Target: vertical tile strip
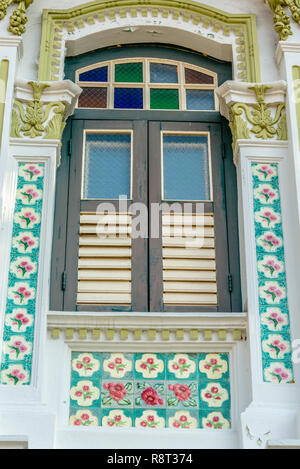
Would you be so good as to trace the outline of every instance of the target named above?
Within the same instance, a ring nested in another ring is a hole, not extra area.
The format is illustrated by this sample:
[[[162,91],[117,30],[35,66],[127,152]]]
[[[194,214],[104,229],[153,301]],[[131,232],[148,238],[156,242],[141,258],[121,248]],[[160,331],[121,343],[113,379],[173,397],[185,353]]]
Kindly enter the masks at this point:
[[[42,211],[44,176],[44,163],[18,163],[18,178],[13,222],[12,243],[10,257],[6,311],[4,316],[3,343],[1,366],[1,384],[8,385],[27,385],[31,384],[32,361],[36,305],[36,297],[38,273],[39,245]]]
[[[281,214],[280,189],[278,171],[278,164],[252,163],[253,192],[254,202],[254,215],[256,246],[259,305],[262,348],[263,378],[265,382],[278,383],[288,383],[293,382],[293,370],[291,354],[291,343],[287,286],[284,252],[284,244]]]
[[[1,59],[0,70],[0,147],[1,149],[2,138],[3,124],[4,120],[4,116],[6,97],[7,84],[9,67],[9,62],[7,59],[3,59],[2,61]]]

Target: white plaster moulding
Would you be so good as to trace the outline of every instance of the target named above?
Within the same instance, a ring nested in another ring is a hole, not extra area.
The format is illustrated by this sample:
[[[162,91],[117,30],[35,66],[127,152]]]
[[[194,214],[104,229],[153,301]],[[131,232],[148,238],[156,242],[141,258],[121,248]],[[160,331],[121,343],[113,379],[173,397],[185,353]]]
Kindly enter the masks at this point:
[[[82,90],[81,88],[70,80],[61,80],[59,81],[50,81],[42,82],[50,85],[48,88],[44,89],[41,97],[41,101],[45,104],[55,102],[62,102],[66,106],[64,118],[66,119],[73,114],[78,97],[81,94]],[[29,102],[33,100],[33,91],[32,87],[27,80],[22,79],[18,79],[15,83],[15,99],[19,100],[23,102]]]
[[[135,21],[133,19],[130,21],[119,18],[119,21],[124,24],[115,26],[110,23],[98,30],[96,25],[87,25],[86,28],[78,29],[70,33],[64,32],[66,56],[77,56],[95,49],[95,44],[101,44],[101,48],[108,47],[115,43],[122,44],[156,42],[158,37],[160,43],[170,44],[170,37],[172,37],[172,42],[180,46],[184,46],[207,54],[220,60],[232,61],[233,55],[233,41],[231,37],[221,37],[218,35],[214,38],[207,37],[203,34],[199,34],[199,29],[192,24],[187,32],[185,23],[173,22],[165,25],[155,23],[148,20],[148,24],[141,24],[146,20],[142,17],[137,17]]]
[[[9,147],[18,149],[18,154],[14,155],[14,151],[11,152],[13,157],[14,156],[18,159],[24,159],[24,161],[29,160],[33,157],[37,162],[36,150],[42,148],[46,149],[50,149],[50,150],[54,148],[56,152],[56,165],[58,166],[60,159],[60,155],[61,141],[54,139],[40,139],[18,138],[9,138]],[[31,149],[35,149],[35,155],[31,155],[27,151]],[[40,161],[44,161],[44,152],[42,149],[39,156],[43,159]],[[21,152],[24,148],[25,152]]]
[[[233,104],[238,103],[242,103],[250,105],[254,105],[257,104],[257,98],[255,92],[249,88],[257,85],[257,83],[243,82],[228,80],[219,87],[216,90],[220,103],[220,113],[230,121],[230,109]],[[280,81],[261,83],[271,87],[265,91],[265,96],[264,103],[272,105],[277,105],[285,102],[287,86],[287,83],[283,80],[278,80]]]
[[[300,52],[300,43],[280,41],[277,46],[275,54],[275,59],[277,64],[280,65],[285,53],[292,53],[299,54]]]
[[[246,157],[252,161],[257,163],[266,162],[279,162],[285,158],[285,154],[276,154],[267,153],[268,151],[284,149],[286,151],[289,145],[287,140],[259,140],[237,139],[235,147],[234,152],[236,164],[238,163],[241,151],[247,152]],[[260,153],[261,150],[264,153]]]
[[[9,36],[7,37],[0,37],[0,47],[5,47],[5,48],[9,47],[13,47],[17,48],[18,56],[19,59],[21,59],[23,54],[23,39],[20,37],[13,36]]]
[[[187,329],[196,327],[200,329],[215,328],[220,329],[245,328],[247,324],[247,313],[200,313],[177,315],[170,313],[164,313],[164,317],[159,313],[147,313],[147,315],[131,313],[103,313],[99,312],[95,313],[69,312],[71,313],[49,311],[47,318],[48,328],[58,327],[59,328],[74,327],[91,328],[96,327],[139,328],[143,327],[151,329],[154,328],[158,330],[163,329],[169,329],[181,327]]]
[[[247,334],[247,313],[214,314],[208,315],[202,314],[186,315],[185,317],[178,315],[167,315],[163,317],[158,313],[150,313],[144,316],[135,314],[121,313],[112,316],[105,313],[68,313],[50,312],[47,317],[48,327],[53,339],[58,339],[62,332],[65,336],[64,341],[74,348],[79,349],[93,349],[95,345],[116,348],[129,347],[137,349],[153,349],[153,344],[157,347],[169,349],[171,344],[177,349],[180,343],[184,343],[185,350],[196,350],[202,344],[205,349],[210,348],[224,350],[224,345],[229,346],[241,340],[246,340]],[[167,337],[163,336],[165,330],[169,331]],[[139,331],[139,336],[134,335]],[[206,335],[209,330],[209,336]]]
[[[267,449],[300,449],[300,438],[299,440],[293,439],[275,440],[271,439],[273,440],[268,440],[266,445]]]

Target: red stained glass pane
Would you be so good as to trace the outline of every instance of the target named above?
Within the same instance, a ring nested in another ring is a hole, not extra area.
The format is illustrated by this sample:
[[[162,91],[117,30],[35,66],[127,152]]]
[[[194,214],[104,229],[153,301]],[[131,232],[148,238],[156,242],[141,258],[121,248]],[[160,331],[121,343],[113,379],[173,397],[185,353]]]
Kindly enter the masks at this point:
[[[201,72],[191,69],[185,68],[185,82],[188,84],[214,84],[214,78],[211,76]]]
[[[107,106],[107,88],[89,87],[84,87],[78,101],[78,107],[81,108],[106,108]]]

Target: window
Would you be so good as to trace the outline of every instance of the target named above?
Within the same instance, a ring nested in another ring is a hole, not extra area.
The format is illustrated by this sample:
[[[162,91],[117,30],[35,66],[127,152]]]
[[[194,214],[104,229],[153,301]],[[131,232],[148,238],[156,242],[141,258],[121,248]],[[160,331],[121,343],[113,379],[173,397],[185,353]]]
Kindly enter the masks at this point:
[[[211,92],[214,100],[214,87],[225,79],[221,72],[223,64],[213,65],[213,70],[204,67],[204,61],[176,50],[173,60],[154,57],[141,58],[139,47],[134,57],[106,59],[106,55],[119,55],[120,51],[106,51],[105,58],[85,67],[77,59],[71,62],[73,73],[84,89],[83,96],[73,117],[68,124],[63,149],[62,163],[58,173],[56,201],[56,220],[53,253],[51,309],[73,311],[196,312],[241,311],[238,260],[237,219],[235,171],[232,160],[227,128],[218,112],[209,108],[207,94]],[[88,89],[105,90],[105,106],[98,106],[98,98],[91,94],[87,101],[84,93]],[[188,108],[194,100],[207,110],[189,113]],[[128,100],[122,101],[118,90],[134,90]],[[179,99],[170,111],[167,104],[174,100],[167,91],[175,91]],[[134,92],[141,89],[141,108],[135,107],[138,101]],[[145,48],[145,55],[158,52],[159,48]],[[131,47],[126,54],[133,53]]]
[[[76,70],[76,82],[84,90],[78,100],[78,108],[129,109],[148,109],[157,110],[161,109],[180,110],[214,110],[218,107],[214,90],[218,85],[217,74],[208,70],[182,62],[156,59],[136,58],[132,59],[120,59],[96,64]]]

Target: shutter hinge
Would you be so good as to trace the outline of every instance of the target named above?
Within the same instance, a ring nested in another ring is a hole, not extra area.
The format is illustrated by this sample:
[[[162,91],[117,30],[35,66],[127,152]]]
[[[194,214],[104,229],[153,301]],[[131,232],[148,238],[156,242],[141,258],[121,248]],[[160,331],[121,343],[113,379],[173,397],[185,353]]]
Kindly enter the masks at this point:
[[[229,274],[228,277],[228,289],[230,293],[233,291],[233,279],[232,274]]]
[[[68,151],[68,156],[71,156],[72,152],[72,141],[71,138],[68,142],[68,146],[67,153]]]
[[[66,290],[67,280],[67,273],[65,270],[62,274],[61,283],[61,287],[62,291],[65,291]]]

